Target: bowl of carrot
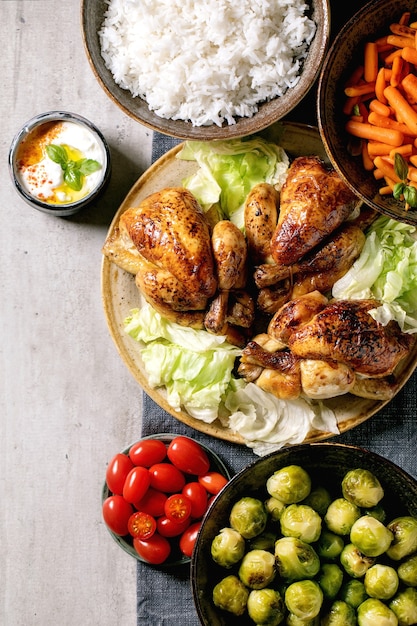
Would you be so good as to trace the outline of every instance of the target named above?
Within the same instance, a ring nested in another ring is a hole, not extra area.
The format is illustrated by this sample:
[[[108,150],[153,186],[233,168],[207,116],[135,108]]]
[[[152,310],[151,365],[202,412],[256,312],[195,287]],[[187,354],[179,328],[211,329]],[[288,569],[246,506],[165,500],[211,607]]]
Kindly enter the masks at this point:
[[[318,125],[323,143],[332,165],[350,188],[369,206],[393,219],[417,225],[417,6],[414,0],[372,0],[359,10],[337,35],[325,59],[318,81],[317,107]]]

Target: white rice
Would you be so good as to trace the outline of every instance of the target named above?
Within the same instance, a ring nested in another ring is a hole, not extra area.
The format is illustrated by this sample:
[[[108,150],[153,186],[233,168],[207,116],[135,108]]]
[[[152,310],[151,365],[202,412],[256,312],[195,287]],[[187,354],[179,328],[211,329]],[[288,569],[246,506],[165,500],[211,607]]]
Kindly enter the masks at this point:
[[[109,0],[103,24],[99,33],[102,55],[117,84],[121,87],[146,100],[150,109],[162,118],[186,120],[197,126],[228,123],[234,125],[236,117],[250,117],[257,111],[259,103],[282,95],[298,82],[303,62],[316,30],[314,22],[307,17],[308,5],[302,0]]]

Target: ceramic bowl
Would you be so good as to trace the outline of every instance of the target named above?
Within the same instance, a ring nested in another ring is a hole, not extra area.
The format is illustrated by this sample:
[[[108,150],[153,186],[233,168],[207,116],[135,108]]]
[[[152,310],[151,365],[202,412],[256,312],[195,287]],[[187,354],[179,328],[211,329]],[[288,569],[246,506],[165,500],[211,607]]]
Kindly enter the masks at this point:
[[[105,187],[111,175],[111,166],[110,151],[106,140],[101,132],[92,122],[77,114],[65,111],[51,111],[38,115],[26,122],[13,139],[9,153],[9,170],[14,187],[21,198],[33,208],[48,214],[60,217],[73,215],[95,202]],[[51,145],[67,145],[66,158],[73,161],[87,158],[97,161],[100,165],[98,170],[83,176],[81,192],[75,191],[62,183],[62,166],[46,157],[46,146]]]
[[[166,561],[161,564],[153,566],[164,569],[169,569],[189,564],[191,559],[180,551],[178,543],[179,537],[170,538],[171,548],[171,553]],[[129,535],[123,536],[118,535],[106,526],[107,529],[113,539],[122,550],[137,560],[149,565],[138,553],[134,548],[132,539]],[[210,463],[210,471],[218,472],[228,479],[232,478],[228,468],[221,458],[211,449],[202,443],[198,442],[208,456]],[[179,435],[172,433],[159,433],[145,437],[138,441],[149,439],[155,439],[163,441],[167,447],[174,438]],[[105,481],[102,492],[102,503],[109,497],[113,495]],[[129,447],[122,451],[123,454],[128,455],[130,448],[138,442],[134,442]],[[195,477],[188,476],[189,479],[195,480]]]
[[[230,525],[229,517],[232,505],[244,496],[252,496],[265,502],[268,496],[265,486],[268,478],[278,469],[291,465],[299,465],[307,471],[314,486],[320,485],[328,489],[333,498],[341,496],[340,483],[347,471],[357,468],[369,469],[379,480],[384,490],[384,496],[381,503],[387,515],[387,523],[399,515],[405,514],[417,517],[417,481],[390,461],[374,453],[355,446],[333,443],[313,443],[286,448],[257,460],[234,476],[220,494],[206,515],[197,538],[191,564],[191,572],[193,595],[196,608],[202,626],[232,626],[237,623],[241,626],[253,626],[253,622],[246,613],[238,618],[215,607],[212,600],[213,589],[219,580],[230,574],[235,574],[238,566],[227,570],[215,564],[211,557],[211,543],[219,530]],[[279,587],[280,581],[276,580],[271,586]]]
[[[152,129],[171,136],[184,139],[209,140],[247,136],[260,131],[286,115],[298,104],[309,91],[316,79],[328,45],[330,28],[329,5],[328,0],[312,0],[308,3],[311,7],[310,15],[318,27],[315,36],[311,44],[307,58],[304,62],[299,82],[282,96],[261,104],[257,113],[251,118],[237,118],[236,124],[219,126],[215,125],[203,126],[193,126],[190,122],[178,120],[164,119],[150,110],[146,101],[138,97],[132,97],[131,92],[121,88],[115,81],[112,74],[106,66],[101,53],[101,47],[98,33],[103,23],[108,4],[105,0],[98,0],[94,3],[84,0],[81,7],[82,31],[86,53],[92,69],[100,85],[115,104],[123,111],[137,121]]]
[[[346,81],[357,67],[363,64],[364,44],[388,33],[390,24],[398,21],[404,12],[411,11],[411,21],[417,20],[417,7],[413,0],[372,0],[364,5],[344,26],[337,35],[327,54],[321,69],[318,82],[317,113],[319,130],[327,153],[332,164],[349,187],[367,204],[379,212],[397,220],[417,225],[417,210],[406,210],[403,201],[394,199],[392,195],[379,195],[380,182],[376,180],[372,172],[364,169],[361,156],[353,157],[348,149],[350,139],[345,130],[347,117],[342,111],[346,98],[344,91]]]

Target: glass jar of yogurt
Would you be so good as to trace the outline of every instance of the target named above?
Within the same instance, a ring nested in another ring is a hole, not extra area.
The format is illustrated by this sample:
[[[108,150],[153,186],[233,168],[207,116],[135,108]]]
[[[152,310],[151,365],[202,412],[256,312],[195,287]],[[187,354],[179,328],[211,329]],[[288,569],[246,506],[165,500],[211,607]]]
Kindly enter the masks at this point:
[[[110,176],[110,152],[106,141],[100,131],[88,120],[74,113],[55,111],[51,111],[37,116],[27,122],[14,138],[9,153],[9,169],[16,189],[23,199],[32,206],[42,211],[59,216],[72,215],[93,202],[103,189]]]

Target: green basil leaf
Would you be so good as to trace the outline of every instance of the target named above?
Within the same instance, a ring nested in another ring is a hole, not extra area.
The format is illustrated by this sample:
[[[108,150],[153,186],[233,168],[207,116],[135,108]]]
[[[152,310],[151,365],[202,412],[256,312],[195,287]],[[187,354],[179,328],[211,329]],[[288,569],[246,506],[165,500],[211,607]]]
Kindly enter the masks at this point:
[[[355,105],[354,105],[352,113],[355,116],[360,116],[360,110],[358,104],[357,104]]]
[[[404,183],[396,183],[394,187],[393,194],[394,198],[398,200],[400,200],[405,188],[406,187]]]
[[[417,190],[415,187],[411,186],[407,186],[404,191],[404,198],[407,203],[413,208],[417,207]]]
[[[51,144],[46,146],[46,152],[48,157],[54,162],[60,164],[63,170],[68,160],[67,151],[61,145]]]
[[[396,174],[400,179],[404,181],[407,179],[408,171],[408,167],[407,163],[403,157],[400,153],[395,153],[394,160],[394,169]]]
[[[80,191],[82,187],[83,181],[83,176],[79,170],[79,169],[72,167],[65,169],[64,176],[64,180],[68,186],[75,191]]]
[[[77,164],[82,174],[86,176],[100,169],[101,169],[101,164],[97,161],[93,159],[83,159],[79,161],[78,160]]]

